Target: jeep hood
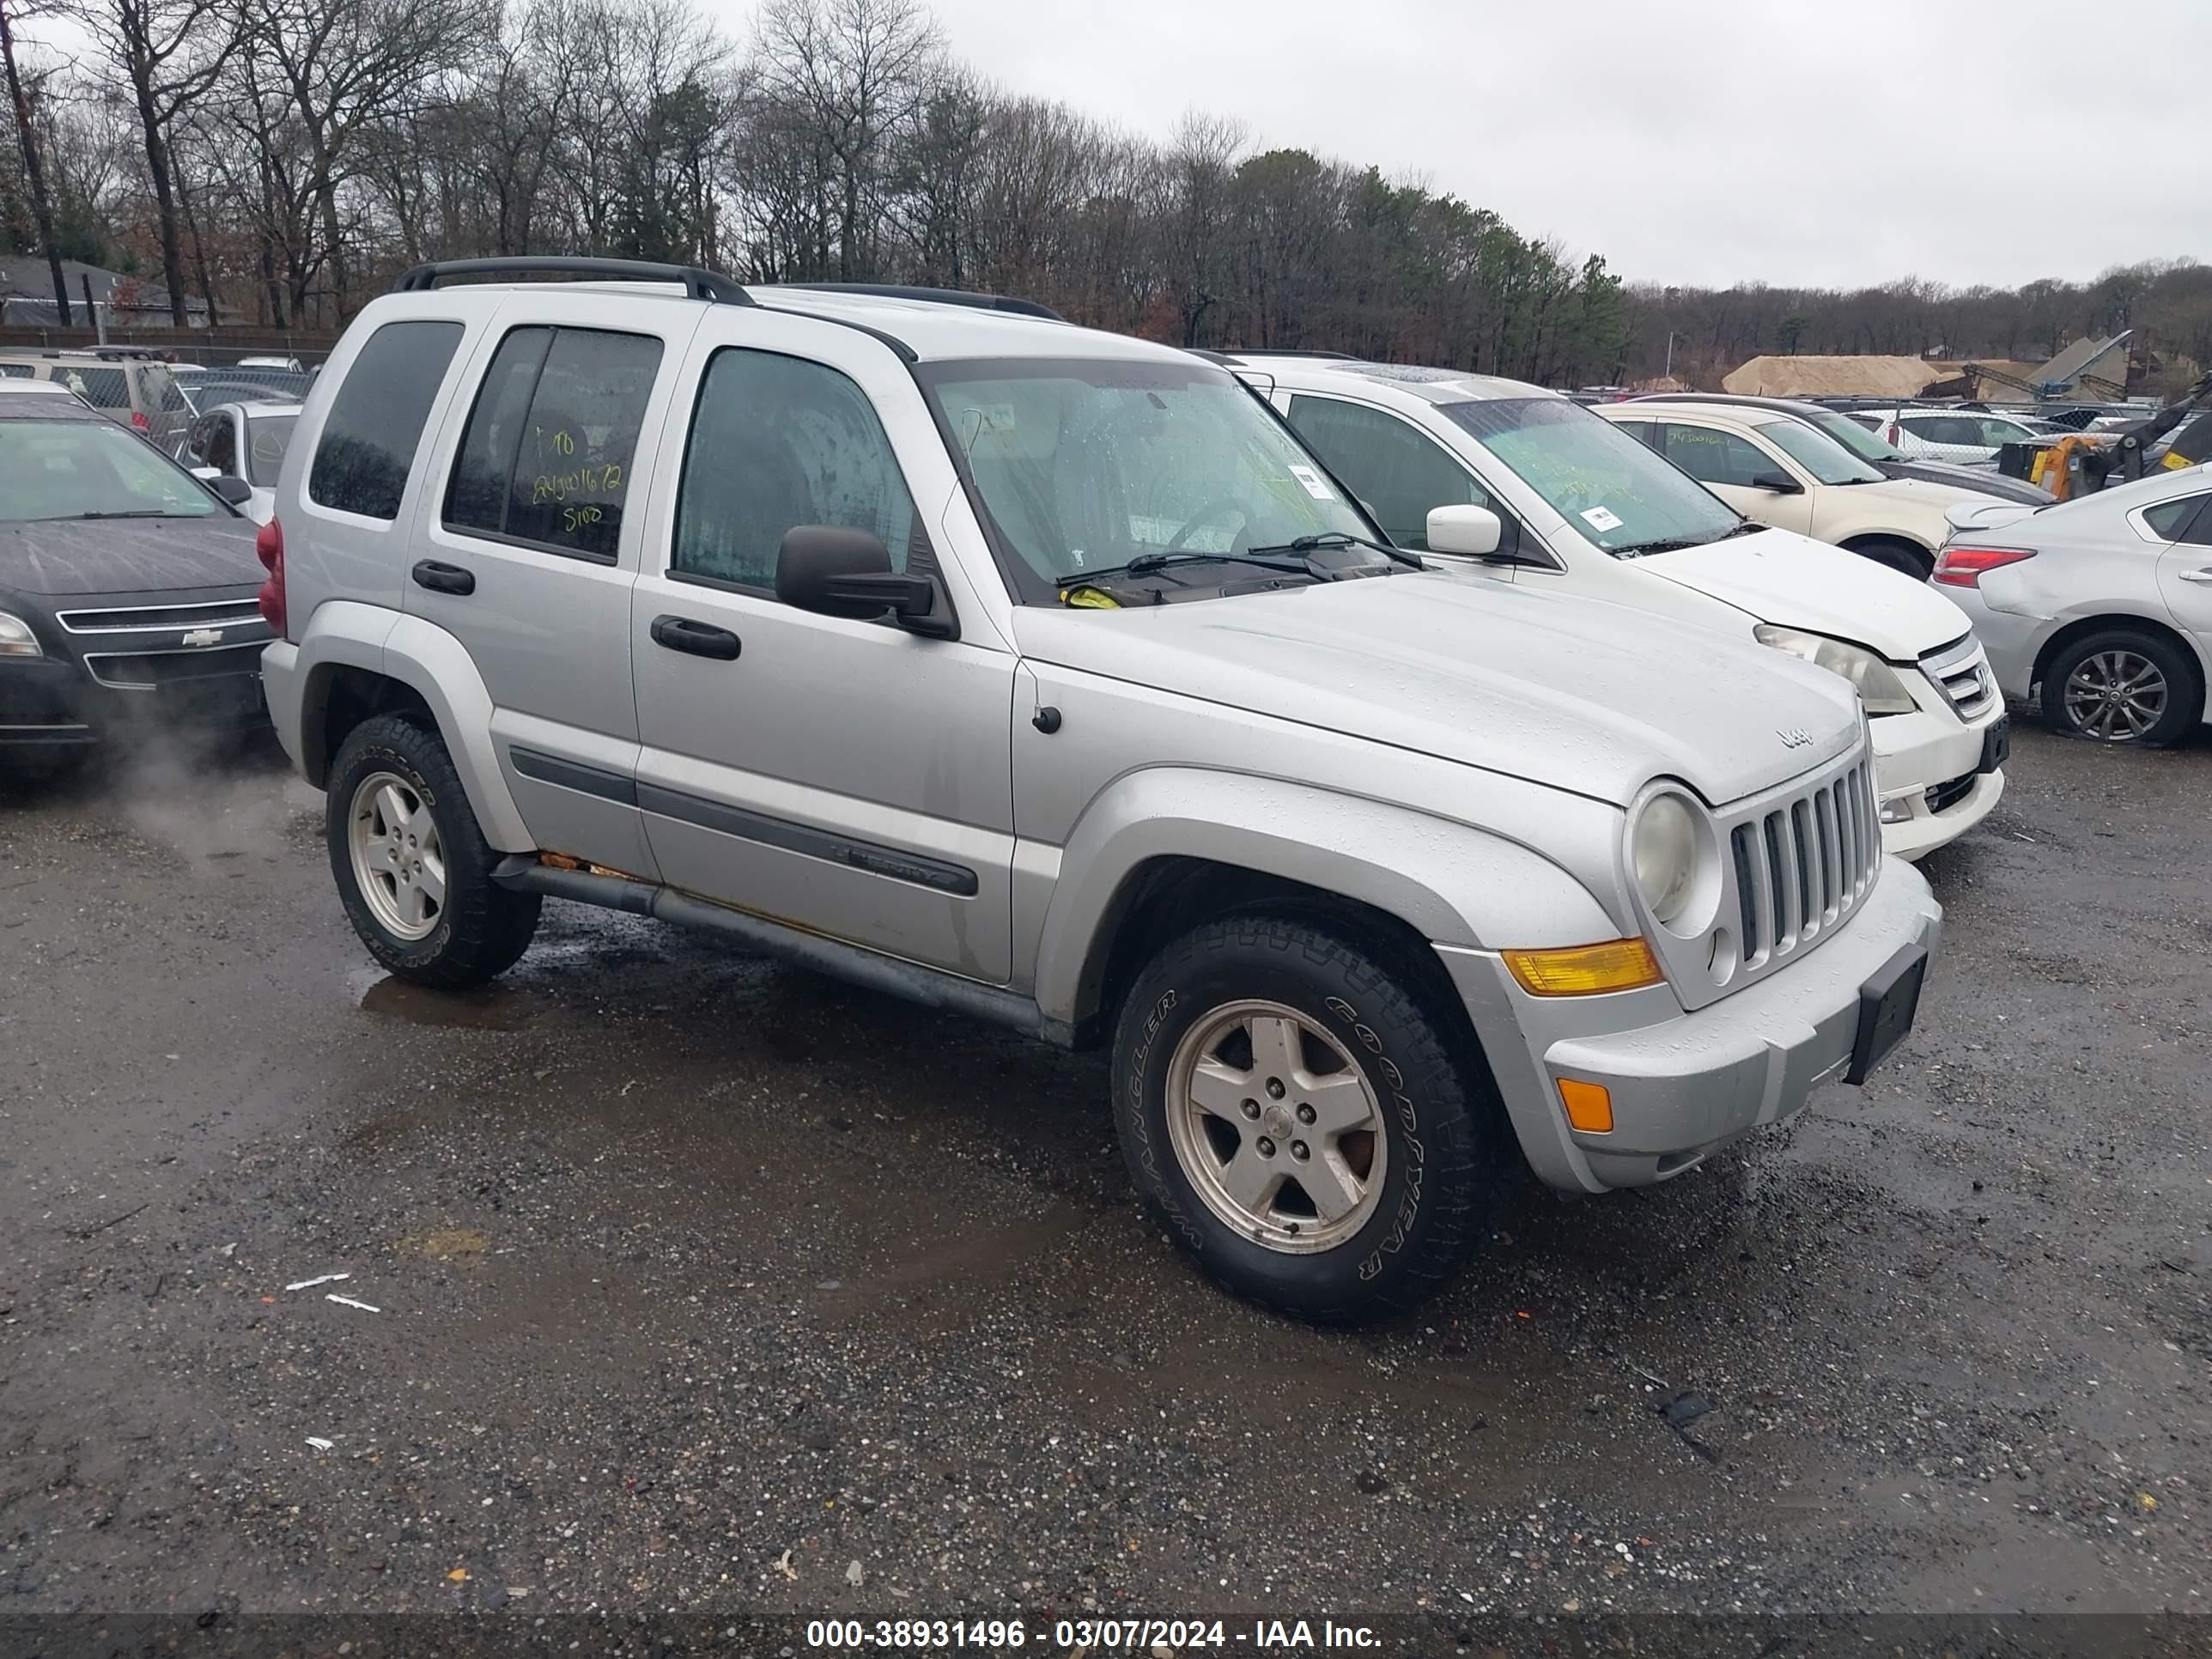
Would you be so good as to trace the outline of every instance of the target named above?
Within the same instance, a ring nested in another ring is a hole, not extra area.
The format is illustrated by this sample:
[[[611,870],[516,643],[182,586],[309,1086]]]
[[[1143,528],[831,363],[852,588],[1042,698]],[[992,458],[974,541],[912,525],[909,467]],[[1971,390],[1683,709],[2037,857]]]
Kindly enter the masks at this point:
[[[1961,638],[1971,624],[1959,607],[1936,589],[1858,555],[1790,532],[1771,530],[1639,559],[1636,565],[1732,605],[1758,620],[1864,645],[1891,661],[1911,661]]]
[[[1674,775],[1717,805],[1787,780],[1848,750],[1860,730],[1856,694],[1842,678],[1771,649],[1613,604],[1437,573],[1374,577],[1120,611],[1018,609],[1015,625],[1022,653],[1037,660],[1409,750],[1625,805],[1652,776]],[[1261,758],[1241,752],[1223,763],[1249,768]],[[1296,772],[1296,753],[1286,751],[1274,763]]]

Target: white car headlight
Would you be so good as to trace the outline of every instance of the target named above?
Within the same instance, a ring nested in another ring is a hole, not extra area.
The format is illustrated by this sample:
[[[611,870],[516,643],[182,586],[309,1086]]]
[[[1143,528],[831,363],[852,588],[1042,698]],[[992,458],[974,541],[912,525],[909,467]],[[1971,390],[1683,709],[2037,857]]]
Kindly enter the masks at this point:
[[[1862,646],[1815,634],[1762,623],[1753,629],[1756,641],[1826,669],[1850,681],[1858,690],[1869,715],[1912,713],[1918,706],[1909,690],[1893,668],[1878,655]]]
[[[43,654],[37,639],[27,623],[19,617],[0,611],[0,657],[38,657]]]
[[[1666,790],[1652,794],[1639,809],[1630,830],[1630,866],[1640,896],[1656,921],[1670,927],[1683,917],[1697,896],[1706,842],[1702,817],[1682,795]]]

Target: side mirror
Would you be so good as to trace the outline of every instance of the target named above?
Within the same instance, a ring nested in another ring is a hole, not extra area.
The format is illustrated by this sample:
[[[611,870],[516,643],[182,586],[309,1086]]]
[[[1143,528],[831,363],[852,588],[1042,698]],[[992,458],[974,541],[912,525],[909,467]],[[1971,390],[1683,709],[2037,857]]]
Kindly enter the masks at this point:
[[[1776,470],[1758,474],[1751,481],[1750,487],[1783,495],[1802,493],[1802,487],[1785,473]]]
[[[803,524],[788,530],[779,545],[775,587],[779,601],[813,613],[870,621],[890,611],[908,630],[937,638],[957,638],[957,623],[940,604],[937,584],[929,578],[895,573],[884,543],[870,532],[849,527]]]
[[[208,486],[214,494],[231,506],[242,506],[252,499],[253,488],[244,480],[232,476],[218,476],[208,480]]]
[[[215,467],[203,465],[191,466],[190,470],[194,477],[210,483],[223,475]]]
[[[1451,504],[1431,508],[1427,514],[1425,531],[1428,550],[1441,555],[1482,557],[1498,553],[1504,536],[1504,525],[1498,515],[1490,508],[1469,504]]]

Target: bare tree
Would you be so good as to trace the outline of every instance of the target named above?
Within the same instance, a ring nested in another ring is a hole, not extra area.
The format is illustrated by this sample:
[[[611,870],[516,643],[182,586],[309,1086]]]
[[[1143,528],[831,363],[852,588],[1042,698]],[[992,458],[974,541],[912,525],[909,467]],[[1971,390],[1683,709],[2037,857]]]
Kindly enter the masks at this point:
[[[262,59],[287,98],[305,155],[307,194],[312,198],[336,307],[341,315],[349,309],[349,278],[340,198],[362,163],[357,140],[372,124],[421,109],[441,76],[460,66],[490,32],[492,15],[486,0],[243,0],[247,57]]]
[[[943,41],[933,17],[915,0],[770,0],[758,16],[753,94],[756,113],[764,103],[792,137],[810,140],[828,165],[836,245],[835,276],[854,282],[876,273],[873,217],[890,164],[894,137],[917,118],[943,63]]]
[[[47,258],[60,325],[66,328],[71,325],[71,308],[60,255],[52,204],[39,145],[33,106],[19,58],[14,21],[32,13],[23,0],[0,0],[0,51],[22,164],[25,184],[40,244]]]
[[[112,82],[131,101],[138,124],[155,211],[156,230],[173,326],[185,327],[188,317],[168,134],[179,112],[200,99],[215,82],[240,37],[238,18],[228,0],[72,0],[69,9],[99,45]]]

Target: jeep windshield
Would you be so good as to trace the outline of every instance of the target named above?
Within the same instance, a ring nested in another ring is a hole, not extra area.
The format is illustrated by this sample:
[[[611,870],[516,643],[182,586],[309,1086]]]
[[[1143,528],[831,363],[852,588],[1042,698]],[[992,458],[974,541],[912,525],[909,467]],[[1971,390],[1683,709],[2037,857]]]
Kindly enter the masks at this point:
[[[1744,521],[1717,497],[1634,437],[1563,397],[1471,400],[1441,404],[1440,410],[1558,512],[1585,538],[1608,554],[1621,557],[1707,544],[1736,533]]]
[[[192,477],[140,439],[101,420],[10,421],[0,426],[0,446],[9,459],[0,471],[0,522],[114,518],[202,518],[228,510]]]
[[[925,365],[920,374],[947,436],[956,447],[1025,603],[1081,602],[1086,575],[1122,585],[1212,594],[1246,586],[1311,582],[1335,574],[1323,564],[1285,556],[1304,538],[1322,538],[1363,574],[1399,568],[1384,554],[1360,548],[1380,534],[1340,494],[1319,464],[1231,374],[1204,362],[994,359]]]

